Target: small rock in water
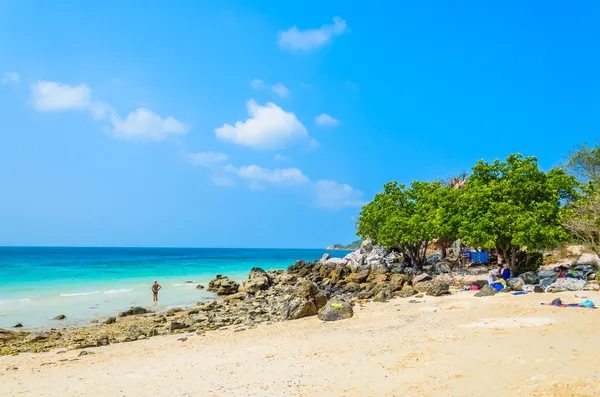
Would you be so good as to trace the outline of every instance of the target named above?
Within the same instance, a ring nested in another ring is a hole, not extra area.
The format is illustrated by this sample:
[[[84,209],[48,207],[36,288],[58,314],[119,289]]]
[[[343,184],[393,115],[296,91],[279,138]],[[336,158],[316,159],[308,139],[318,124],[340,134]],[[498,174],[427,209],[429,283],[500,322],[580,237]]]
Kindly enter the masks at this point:
[[[18,323],[14,325],[14,328],[21,328],[23,327],[22,323]]]
[[[187,280],[189,281],[185,281],[185,283],[190,284],[195,283],[193,281]]]
[[[62,320],[66,319],[66,316],[64,314],[60,314],[56,316],[52,319],[55,320]]]
[[[196,286],[196,289],[204,289],[205,287],[203,285],[199,284]]]

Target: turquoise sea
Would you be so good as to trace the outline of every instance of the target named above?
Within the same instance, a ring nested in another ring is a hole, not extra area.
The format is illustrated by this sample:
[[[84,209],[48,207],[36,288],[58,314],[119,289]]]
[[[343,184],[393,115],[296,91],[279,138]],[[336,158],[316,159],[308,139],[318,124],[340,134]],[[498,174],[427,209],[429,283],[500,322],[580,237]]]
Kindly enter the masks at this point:
[[[322,249],[223,249],[201,248],[96,248],[62,247],[0,247],[0,328],[10,328],[20,321],[26,329],[34,329],[89,324],[91,320],[102,319],[134,306],[141,306],[161,311],[172,307],[195,305],[198,301],[215,298],[213,294],[195,287],[199,284],[206,286],[218,273],[243,282],[252,266],[266,269],[284,269],[300,258],[306,261],[318,259],[327,251]],[[158,304],[153,306],[150,288],[155,279],[162,285]],[[331,257],[341,257],[348,253],[343,251],[330,251]],[[51,320],[58,314],[66,314],[66,320],[60,321]]]

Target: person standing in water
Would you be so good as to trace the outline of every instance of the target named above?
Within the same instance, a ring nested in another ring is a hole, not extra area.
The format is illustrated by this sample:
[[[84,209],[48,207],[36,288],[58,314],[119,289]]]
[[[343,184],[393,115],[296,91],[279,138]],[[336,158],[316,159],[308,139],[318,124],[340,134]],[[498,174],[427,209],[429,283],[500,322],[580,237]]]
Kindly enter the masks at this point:
[[[154,281],[154,283],[151,288],[153,293],[153,302],[158,302],[158,291],[162,288],[161,285],[158,284],[157,281]]]

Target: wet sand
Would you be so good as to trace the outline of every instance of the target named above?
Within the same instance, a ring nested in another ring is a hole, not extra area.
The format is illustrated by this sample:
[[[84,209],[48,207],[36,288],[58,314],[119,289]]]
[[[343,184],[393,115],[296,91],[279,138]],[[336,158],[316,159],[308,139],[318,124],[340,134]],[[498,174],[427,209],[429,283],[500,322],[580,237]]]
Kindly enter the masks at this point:
[[[568,303],[590,299],[600,305],[600,292],[577,292],[516,296],[505,294],[476,299],[471,292],[458,292],[443,298],[401,299],[355,306],[354,318],[332,323],[323,323],[315,317],[262,326],[241,332],[230,330],[210,332],[205,335],[173,335],[85,350],[90,354],[79,357],[80,351],[23,354],[15,357],[0,357],[0,396],[369,396],[600,396],[600,345],[597,340],[600,317],[600,309],[558,308],[539,305],[558,297]]]

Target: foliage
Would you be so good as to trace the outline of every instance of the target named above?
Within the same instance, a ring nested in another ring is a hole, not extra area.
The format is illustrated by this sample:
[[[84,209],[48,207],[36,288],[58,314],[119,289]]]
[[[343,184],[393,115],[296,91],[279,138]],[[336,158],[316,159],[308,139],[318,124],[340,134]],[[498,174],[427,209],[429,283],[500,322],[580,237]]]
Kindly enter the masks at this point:
[[[397,249],[417,268],[421,268],[425,262],[427,245],[435,238],[439,236],[450,236],[452,232],[451,227],[446,221],[444,210],[452,201],[450,187],[443,187],[440,182],[421,182],[415,181],[408,187],[391,182],[384,185],[384,191],[376,195],[373,201],[364,206],[359,217],[357,234],[363,238],[369,238],[375,243],[390,249]]]
[[[539,169],[536,157],[524,157],[519,154],[512,154],[504,161],[495,160],[492,164],[480,160],[474,167],[461,197],[460,208],[462,212],[459,233],[468,245],[495,248],[503,254],[513,271],[516,271],[520,252],[525,250],[529,253],[540,251],[543,247],[551,247],[568,237],[560,223],[563,212],[563,203],[575,197],[575,178],[566,174],[562,169],[554,169],[546,173]]]
[[[513,154],[504,161],[497,160],[492,163],[480,161],[475,165],[465,183],[413,182],[409,187],[393,182],[385,184],[383,192],[377,194],[373,201],[363,207],[358,222],[358,235],[390,249],[397,249],[418,268],[425,262],[425,253],[428,243],[435,239],[451,241],[461,238],[468,245],[476,247],[495,248],[502,253],[515,272],[519,267],[534,267],[538,264],[540,256],[536,255],[542,248],[551,247],[568,237],[560,222],[565,213],[564,204],[576,197],[576,180],[561,169],[554,169],[548,172],[539,170],[536,158]]]
[[[571,151],[566,162],[565,167],[567,171],[578,178],[582,183],[590,185],[596,185],[600,184],[600,140],[597,142],[595,147],[591,147],[585,144],[579,146]]]
[[[595,147],[590,147],[586,145],[582,145],[571,151],[566,164],[567,169],[574,175],[578,177],[581,182],[585,184],[582,190],[582,198],[568,206],[568,212],[563,221],[563,225],[571,234],[574,239],[587,245],[597,254],[600,255],[600,141],[598,141]]]
[[[584,198],[570,206],[568,216],[565,216],[563,223],[564,227],[570,232],[575,239],[587,245],[598,255],[600,255],[600,192],[591,192]]]

